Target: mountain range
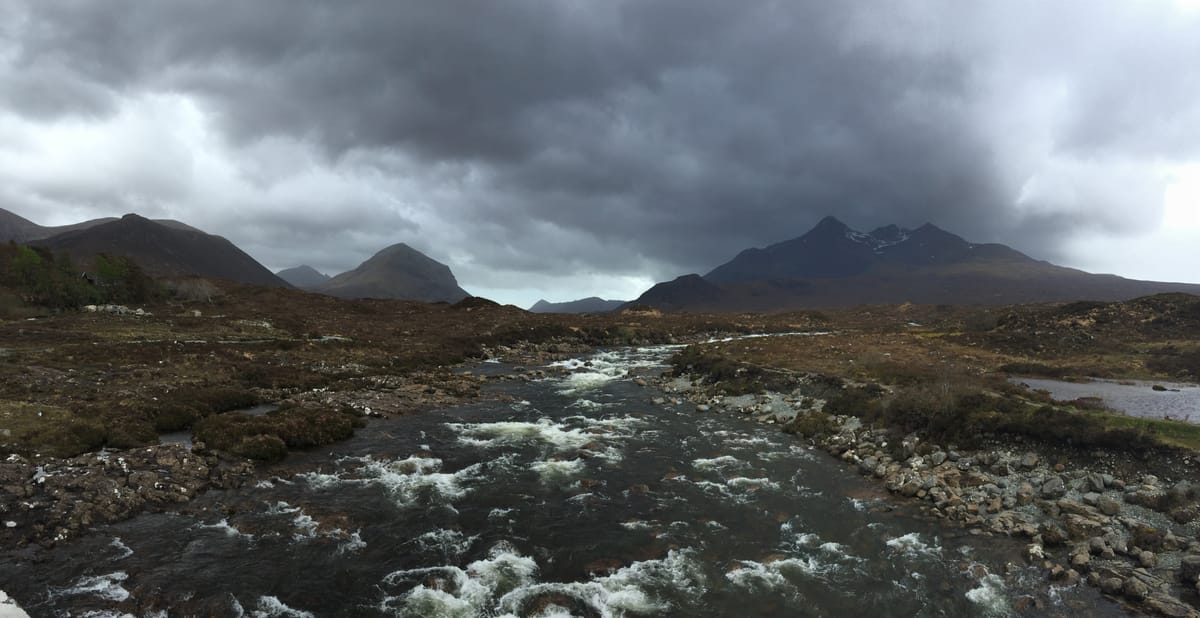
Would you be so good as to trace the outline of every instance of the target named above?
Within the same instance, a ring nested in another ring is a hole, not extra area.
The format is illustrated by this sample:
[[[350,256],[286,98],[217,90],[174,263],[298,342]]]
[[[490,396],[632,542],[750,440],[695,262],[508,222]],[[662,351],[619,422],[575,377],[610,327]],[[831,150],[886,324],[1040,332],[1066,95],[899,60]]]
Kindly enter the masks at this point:
[[[1138,281],[1115,276],[1093,274],[1037,260],[1002,244],[975,244],[928,223],[912,230],[890,225],[863,234],[833,217],[827,217],[802,236],[762,248],[747,249],[705,275],[692,274],[656,285],[628,305],[647,305],[665,310],[720,311],[764,311],[803,307],[819,307],[912,302],[922,304],[1007,304],[1069,300],[1120,300],[1162,292],[1183,292],[1200,295],[1200,285]]]
[[[565,303],[538,301],[531,312],[598,313],[633,306],[649,306],[664,310],[715,311],[768,311],[795,308],[912,302],[920,304],[1008,304],[1071,300],[1121,300],[1164,292],[1200,293],[1200,285],[1131,280],[1111,275],[1093,274],[1035,259],[1002,244],[974,244],[929,223],[910,230],[891,224],[863,234],[832,217],[826,217],[805,235],[762,248],[747,249],[705,275],[689,274],[654,286],[627,304],[593,297]],[[228,240],[172,220],[151,220],[134,214],[58,227],[44,227],[0,208],[0,241],[26,242],[66,253],[85,264],[99,252],[129,256],[154,276],[198,275],[269,286],[291,286],[342,298],[380,298],[456,302],[470,296],[458,284],[450,268],[403,243],[388,246],[352,270],[330,278],[307,265],[272,273]]]
[[[0,208],[0,242],[18,242],[36,245],[67,254],[84,267],[98,254],[122,255],[132,259],[153,276],[197,275],[266,286],[283,287],[293,286],[343,298],[388,298],[410,300],[455,302],[469,296],[457,283],[449,268],[402,243],[384,249],[355,269],[331,278],[305,266],[273,273],[225,238],[209,234],[180,222],[171,220],[151,220],[132,213],[119,218],[96,219],[72,225],[55,227],[41,226]]]
[[[613,311],[626,304],[626,301],[616,300],[607,300],[596,297],[589,297],[573,301],[554,303],[541,299],[531,306],[529,311],[535,313],[569,313],[573,314],[592,313],[604,313]]]

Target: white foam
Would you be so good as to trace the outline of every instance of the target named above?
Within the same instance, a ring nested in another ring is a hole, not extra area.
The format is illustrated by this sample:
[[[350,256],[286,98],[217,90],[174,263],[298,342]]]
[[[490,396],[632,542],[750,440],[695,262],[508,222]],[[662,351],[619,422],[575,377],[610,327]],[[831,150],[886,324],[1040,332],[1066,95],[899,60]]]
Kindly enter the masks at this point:
[[[571,479],[582,473],[585,468],[585,461],[580,459],[562,460],[538,461],[530,464],[530,468],[539,475],[542,481],[546,483],[560,483]]]
[[[965,593],[966,598],[979,606],[985,616],[1010,616],[1009,605],[1005,591],[1003,579],[995,574],[990,574],[979,580],[979,586]]]
[[[343,542],[337,547],[336,554],[341,555],[352,553],[356,553],[368,545],[361,537],[361,530],[357,530],[349,534]]]
[[[432,576],[450,580],[446,590],[419,586],[402,595],[384,597],[379,609],[386,612],[398,611],[398,616],[413,616],[466,617],[483,615],[485,609],[492,605],[496,596],[532,583],[538,570],[535,560],[519,554],[512,546],[502,542],[491,549],[488,558],[470,563],[465,569],[451,566],[443,566],[396,571],[386,576],[383,581],[384,586],[393,586],[415,580],[424,580]]]
[[[244,533],[228,522],[228,519],[222,519],[217,522],[212,524],[197,523],[193,526],[198,529],[208,529],[222,531],[229,537],[234,538],[254,539],[252,535]]]
[[[940,555],[942,548],[935,544],[928,544],[922,540],[920,534],[915,532],[888,540],[885,544],[893,550],[899,553],[911,555],[925,555],[936,556]]]
[[[831,569],[832,565],[824,564],[811,556],[801,558],[790,558],[764,563],[745,560],[737,561],[741,566],[726,573],[726,578],[734,585],[747,590],[795,591],[794,580],[823,574]]]
[[[135,552],[130,548],[118,537],[114,537],[109,545],[118,552],[118,555],[111,560],[113,561],[119,561],[129,557]]]
[[[467,552],[470,548],[479,538],[478,536],[467,536],[460,531],[440,528],[423,534],[413,539],[418,547],[424,551],[438,554],[448,559],[456,559]]]
[[[302,511],[299,507],[292,506],[287,501],[278,501],[274,504],[269,506],[264,513],[267,515],[289,515]]]
[[[749,464],[729,455],[713,458],[699,458],[692,461],[692,466],[698,470],[722,470],[730,468],[744,468]]]
[[[516,615],[528,599],[549,594],[564,595],[584,603],[605,618],[629,615],[669,614],[673,608],[667,600],[659,598],[651,590],[669,589],[688,597],[697,598],[705,591],[705,581],[702,565],[691,550],[672,550],[665,558],[634,563],[610,574],[585,582],[536,584],[514,590],[500,598],[499,609]]]
[[[463,498],[469,493],[466,484],[481,479],[488,467],[496,464],[505,465],[512,460],[507,456],[469,466],[453,473],[442,472],[443,461],[437,458],[420,456],[412,456],[402,460],[377,460],[369,457],[358,459],[363,464],[355,471],[332,474],[308,473],[298,476],[308,482],[313,489],[324,489],[340,485],[382,486],[399,506],[412,505],[423,493],[430,493],[446,503]]]
[[[69,596],[78,596],[87,595],[101,599],[120,602],[130,598],[130,594],[121,584],[129,577],[125,571],[118,571],[109,574],[79,577],[70,586],[62,588],[52,588],[49,595],[51,599]]]
[[[263,596],[258,599],[257,608],[249,614],[254,618],[315,618],[312,613],[292,608],[285,604],[279,599],[273,596]]]
[[[16,600],[11,598],[2,590],[0,590],[0,618],[30,618],[28,614],[17,604]]]

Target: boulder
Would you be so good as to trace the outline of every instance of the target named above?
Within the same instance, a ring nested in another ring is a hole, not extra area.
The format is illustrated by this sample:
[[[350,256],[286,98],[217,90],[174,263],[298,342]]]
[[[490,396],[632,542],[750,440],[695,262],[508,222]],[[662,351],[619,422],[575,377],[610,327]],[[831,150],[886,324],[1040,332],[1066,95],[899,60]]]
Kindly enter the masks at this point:
[[[1195,584],[1200,581],[1200,555],[1190,555],[1182,558],[1181,560],[1179,576],[1181,583],[1188,584]]]
[[[1124,580],[1121,590],[1123,594],[1126,598],[1136,602],[1145,599],[1149,593],[1149,589],[1147,585],[1135,577],[1131,577]]]
[[[1120,513],[1122,505],[1122,503],[1113,496],[1105,494],[1099,497],[1096,505],[1099,510],[1104,514],[1111,517]]]
[[[1056,475],[1049,478],[1041,487],[1041,495],[1045,498],[1049,499],[1062,497],[1066,492],[1066,487],[1062,478]]]

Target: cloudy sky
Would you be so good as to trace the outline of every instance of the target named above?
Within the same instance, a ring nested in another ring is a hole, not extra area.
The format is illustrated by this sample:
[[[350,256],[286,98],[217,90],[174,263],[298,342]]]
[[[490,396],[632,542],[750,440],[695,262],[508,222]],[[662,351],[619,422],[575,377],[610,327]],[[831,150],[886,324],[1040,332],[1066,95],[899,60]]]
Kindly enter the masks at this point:
[[[0,0],[0,206],[46,226],[129,212],[180,220],[229,238],[273,270],[306,262],[330,274],[349,269],[384,246],[403,241],[448,264],[468,291],[518,305],[595,295],[631,299],[655,281],[712,269],[741,250],[799,236],[828,213],[864,230],[892,222],[911,228],[929,221],[974,241],[1002,242],[1056,263],[1139,278],[1200,282],[1200,2],[1193,0],[804,1],[800,0],[351,0],[340,2],[293,0]]]

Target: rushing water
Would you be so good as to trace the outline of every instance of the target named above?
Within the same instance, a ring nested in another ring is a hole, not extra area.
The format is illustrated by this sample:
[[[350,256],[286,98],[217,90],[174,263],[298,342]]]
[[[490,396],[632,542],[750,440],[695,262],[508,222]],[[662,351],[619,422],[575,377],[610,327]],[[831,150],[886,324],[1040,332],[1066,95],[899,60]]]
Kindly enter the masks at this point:
[[[730,416],[694,413],[689,406],[652,406],[654,391],[634,385],[631,374],[655,372],[670,350],[641,348],[562,363],[572,373],[532,383],[501,382],[490,388],[504,398],[427,414],[376,422],[333,450],[295,455],[270,478],[240,491],[213,491],[197,499],[183,513],[142,515],[49,551],[0,554],[0,586],[35,616],[555,616],[990,616],[1010,614],[1014,597],[1033,594],[1043,606],[1022,615],[1116,615],[1116,609],[1087,588],[1047,589],[1037,568],[1019,566],[1015,540],[976,537],[921,520],[905,509],[893,509],[874,483],[860,478],[826,455],[807,449],[777,429]]]

